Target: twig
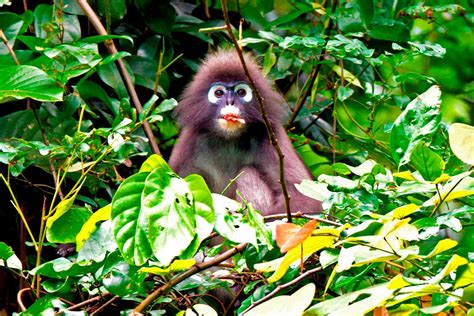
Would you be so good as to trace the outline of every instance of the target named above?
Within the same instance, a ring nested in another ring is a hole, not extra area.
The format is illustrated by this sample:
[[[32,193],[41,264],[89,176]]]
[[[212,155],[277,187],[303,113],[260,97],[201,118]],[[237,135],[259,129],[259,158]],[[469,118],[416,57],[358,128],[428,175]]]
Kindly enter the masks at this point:
[[[208,32],[223,31],[223,30],[225,31],[226,30],[226,26],[224,24],[223,26],[219,26],[206,28],[202,28],[198,29],[198,32],[204,32],[202,33]]]
[[[279,143],[271,123],[265,110],[263,99],[252,77],[251,77],[238,42],[233,33],[227,9],[227,0],[221,0],[221,4],[225,22],[227,27],[227,31],[237,52],[246,76],[253,91],[256,97],[257,101],[270,141],[278,156],[279,162],[280,183],[285,202],[285,205],[288,218],[288,222],[292,222],[290,206],[290,195],[285,181],[284,164],[284,155],[279,145]]]
[[[159,296],[164,293],[177,284],[181,282],[191,276],[199,272],[209,268],[218,264],[224,261],[238,253],[243,251],[246,247],[248,243],[242,243],[225,252],[214,258],[208,261],[195,265],[188,270],[180,274],[162,286],[157,289],[153,292],[147,297],[132,311],[131,315],[140,315],[143,310],[150,304]]]
[[[325,219],[314,216],[309,215],[298,212],[296,213],[292,213],[292,216],[298,218],[303,218],[311,220],[315,220],[315,221],[339,227],[343,225],[340,223]],[[279,219],[285,218],[287,214],[272,214],[274,215],[270,215],[264,216],[265,221],[269,221]]]
[[[16,64],[16,65],[20,65],[20,63],[12,47],[9,45],[8,40],[5,35],[3,31],[3,30],[0,29],[0,39],[2,40],[10,54],[14,60]]]
[[[101,294],[103,295],[96,296],[84,301],[77,304],[69,307],[68,310],[73,310],[78,309],[84,306],[88,305],[97,301],[98,301],[111,294],[107,292],[105,292]]]
[[[291,281],[282,285],[277,286],[274,290],[265,296],[251,304],[241,315],[243,315],[258,305],[268,300],[274,296],[280,291],[297,283],[306,278],[310,275],[320,271],[322,270],[322,267],[318,267],[307,271]]]
[[[326,48],[329,41],[329,36],[331,31],[333,27],[333,20],[330,18],[328,25],[324,32],[325,39],[325,43],[321,51],[316,68],[313,68],[314,71],[311,72],[308,79],[310,83],[309,85],[305,84],[301,95],[298,99],[294,109],[287,125],[290,126],[296,118],[299,113],[300,112],[305,101],[310,94],[317,77],[318,77],[324,57],[326,54]],[[331,12],[335,11],[337,4],[338,0],[333,0]]]
[[[91,312],[91,316],[96,315],[102,311],[108,306],[121,297],[117,295],[113,297],[105,303],[92,313]]]
[[[128,90],[133,103],[139,115],[142,111],[142,105],[139,99],[133,83],[124,62],[121,58],[117,60],[119,68]],[[88,3],[87,0],[77,0],[78,4],[86,15],[96,30],[100,35],[107,35],[107,32],[100,20],[95,12]],[[160,151],[156,142],[153,132],[147,120],[143,121],[143,127],[153,153],[160,154]],[[114,44],[113,40],[110,39],[105,41],[106,48],[111,55],[115,55],[119,52]]]

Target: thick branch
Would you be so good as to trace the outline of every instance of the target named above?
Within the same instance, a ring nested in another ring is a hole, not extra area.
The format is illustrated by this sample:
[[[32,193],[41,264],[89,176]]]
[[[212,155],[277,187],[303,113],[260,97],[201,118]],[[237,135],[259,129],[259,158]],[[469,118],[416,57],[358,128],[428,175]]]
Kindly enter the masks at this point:
[[[192,267],[188,270],[179,275],[172,279],[168,282],[154,291],[139,304],[134,310],[132,314],[135,315],[141,315],[141,312],[159,296],[161,295],[177,284],[197,273],[219,264],[220,263],[228,259],[238,253],[243,251],[246,247],[248,243],[242,243],[212,259],[212,260],[197,264]]]
[[[271,123],[265,110],[263,99],[253,79],[250,75],[249,71],[245,62],[243,54],[237,41],[232,31],[227,9],[227,0],[221,0],[222,9],[228,34],[231,39],[234,46],[235,47],[243,67],[243,69],[251,87],[255,94],[256,98],[270,141],[278,156],[279,162],[280,183],[285,201],[285,205],[288,219],[288,222],[292,222],[290,206],[290,195],[285,181],[284,164],[284,155],[279,145],[279,143]]]
[[[126,85],[133,103],[139,115],[142,110],[142,106],[138,96],[131,78],[122,59],[118,59],[117,61],[121,75]],[[78,5],[80,6],[99,35],[107,35],[107,32],[100,20],[95,12],[88,3],[87,0],[77,0]],[[160,151],[156,142],[153,132],[149,123],[145,120],[143,123],[143,127],[153,153],[160,154]],[[110,54],[113,55],[118,53],[118,51],[112,40],[106,40],[105,43],[107,49]]]

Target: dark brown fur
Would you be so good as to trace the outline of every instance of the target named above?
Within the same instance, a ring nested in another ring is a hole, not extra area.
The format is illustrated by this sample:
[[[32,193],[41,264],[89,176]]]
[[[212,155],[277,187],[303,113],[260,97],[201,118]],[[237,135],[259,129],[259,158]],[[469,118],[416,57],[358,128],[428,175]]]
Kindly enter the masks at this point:
[[[192,81],[185,90],[175,112],[182,130],[179,138],[170,158],[170,165],[181,177],[195,172],[203,176],[213,192],[220,193],[232,179],[242,172],[233,185],[224,195],[237,199],[236,190],[257,209],[265,215],[285,212],[285,205],[279,180],[278,156],[270,143],[255,97],[251,104],[242,108],[242,117],[246,122],[244,131],[237,137],[223,137],[215,127],[216,111],[215,105],[208,103],[207,94],[212,82],[248,82],[239,59],[235,51],[221,50],[206,58]],[[315,213],[321,211],[321,203],[303,195],[296,190],[294,184],[299,183],[304,179],[312,179],[311,175],[295,151],[282,125],[282,121],[284,100],[281,95],[272,89],[270,83],[263,75],[259,67],[250,56],[246,54],[245,59],[251,75],[264,101],[265,108],[285,157],[285,177],[291,197],[291,210]]]

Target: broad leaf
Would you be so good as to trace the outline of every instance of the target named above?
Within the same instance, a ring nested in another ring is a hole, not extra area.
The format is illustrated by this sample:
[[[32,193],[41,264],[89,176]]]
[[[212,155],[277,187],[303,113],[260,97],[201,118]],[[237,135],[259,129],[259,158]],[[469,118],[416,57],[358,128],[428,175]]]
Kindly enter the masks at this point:
[[[291,295],[281,295],[271,299],[257,306],[245,314],[247,316],[274,316],[297,315],[302,315],[305,309],[310,305],[315,294],[316,287],[312,282],[302,287]]]
[[[190,244],[193,240],[196,233],[196,221],[192,195],[188,185],[184,180],[171,173],[167,173],[160,169],[155,169],[146,178],[142,199],[142,206],[149,219],[148,228],[148,234],[153,253],[162,266],[168,266],[175,257],[180,255]]]
[[[121,185],[114,196],[112,203],[111,219],[113,224],[113,230],[116,241],[123,256],[126,261],[139,266],[145,263],[152,253],[148,238],[148,217],[146,213],[142,208],[141,204],[143,191],[145,187],[145,180],[150,173],[138,173],[126,179]]]
[[[30,98],[40,101],[45,101],[54,102],[62,100],[63,92],[62,88],[59,87],[54,80],[49,77],[46,73],[38,68],[31,66],[22,65],[20,66],[15,66],[0,68],[0,103],[10,102],[8,101]]]
[[[390,146],[393,157],[399,166],[406,165],[409,161],[410,156],[417,144],[424,140],[427,141],[437,131],[441,121],[440,104],[440,99],[441,93],[438,86],[433,86],[410,103],[402,113],[395,121],[390,134]]]
[[[474,165],[474,127],[464,124],[459,123],[455,123],[450,126],[449,131],[449,140],[450,146],[454,154],[461,160],[465,163],[472,165]]]
[[[315,220],[311,220],[303,226],[301,227],[292,223],[286,223],[280,224],[276,226],[276,241],[282,253],[285,253],[289,250],[301,244],[305,239],[309,237],[318,224]]]

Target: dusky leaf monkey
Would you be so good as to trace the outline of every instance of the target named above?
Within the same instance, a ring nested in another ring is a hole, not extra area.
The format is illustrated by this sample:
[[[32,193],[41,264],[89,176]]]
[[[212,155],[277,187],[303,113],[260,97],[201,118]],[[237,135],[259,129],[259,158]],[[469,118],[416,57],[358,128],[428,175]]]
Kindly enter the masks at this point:
[[[191,82],[184,91],[175,112],[182,131],[170,159],[170,165],[181,177],[196,172],[204,177],[212,192],[221,193],[226,187],[231,179],[238,178],[224,194],[231,198],[237,199],[236,190],[264,215],[285,213],[285,203],[280,183],[278,156],[271,144],[253,91],[250,86],[237,53],[233,50],[220,50],[208,55]],[[284,156],[286,182],[290,196],[290,210],[314,213],[321,211],[321,203],[302,194],[296,190],[294,184],[299,183],[304,179],[311,179],[312,175],[297,154],[282,124],[284,99],[281,94],[275,91],[251,56],[247,53],[244,58],[250,74],[263,99],[264,106]]]

